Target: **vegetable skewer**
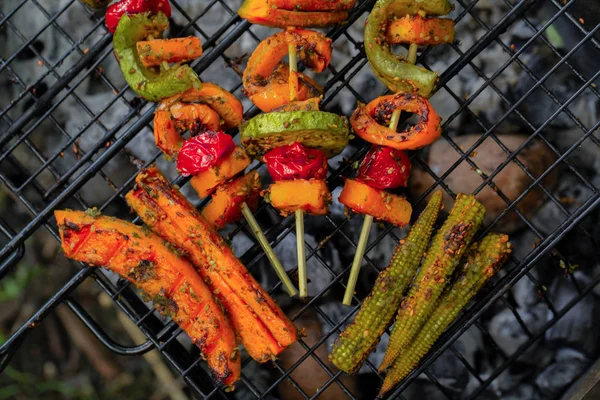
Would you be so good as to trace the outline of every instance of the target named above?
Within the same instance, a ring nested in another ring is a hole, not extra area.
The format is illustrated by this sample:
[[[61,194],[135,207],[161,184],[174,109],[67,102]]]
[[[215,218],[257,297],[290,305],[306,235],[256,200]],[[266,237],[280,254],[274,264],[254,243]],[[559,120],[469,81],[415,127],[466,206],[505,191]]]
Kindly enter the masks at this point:
[[[295,210],[296,237],[297,253],[299,296],[300,298],[304,298],[308,296],[306,262],[304,235],[304,212],[301,207]],[[296,48],[294,44],[289,44],[288,49],[290,76],[289,84],[290,86],[290,98],[291,102],[297,101],[296,100],[298,89],[297,61],[296,54]]]
[[[176,159],[178,172],[192,176],[190,183],[202,199],[216,191],[203,213],[211,222],[216,229],[221,229],[227,224],[245,218],[287,292],[292,296],[296,295],[297,291],[282,266],[252,213],[258,206],[259,181],[251,173],[235,179],[251,162],[243,149],[235,144],[230,136],[218,130],[221,126],[225,129],[233,128],[242,122],[243,108],[238,99],[217,85],[208,83],[200,89],[190,89],[162,101],[155,114],[154,125],[154,133],[157,146],[170,157]],[[187,129],[199,134],[185,141],[180,132]]]
[[[351,305],[355,287],[357,282],[367,244],[374,218],[371,214],[365,214],[361,231],[350,273],[342,303],[345,305]],[[392,130],[396,130],[399,121],[400,113],[397,109],[392,116],[389,127]]]

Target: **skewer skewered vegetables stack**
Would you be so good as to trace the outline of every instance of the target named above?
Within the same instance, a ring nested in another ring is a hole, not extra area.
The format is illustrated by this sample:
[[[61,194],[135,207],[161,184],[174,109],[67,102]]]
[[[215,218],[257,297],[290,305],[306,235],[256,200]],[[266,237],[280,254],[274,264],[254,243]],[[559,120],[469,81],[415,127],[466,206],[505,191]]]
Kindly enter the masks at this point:
[[[243,17],[252,22],[275,27],[288,27],[285,31],[274,34],[260,43],[249,59],[243,78],[245,92],[257,107],[268,114],[258,115],[240,126],[242,142],[250,156],[263,158],[275,182],[265,193],[265,198],[285,216],[294,212],[296,219],[296,228],[300,297],[307,297],[306,263],[304,249],[304,213],[323,215],[327,213],[331,195],[324,180],[327,172],[327,158],[340,153],[349,141],[348,125],[346,119],[335,114],[319,111],[319,102],[322,89],[307,76],[297,71],[297,57],[303,60],[304,64],[316,72],[323,72],[329,64],[331,57],[331,40],[319,32],[295,28],[299,26],[323,26],[342,21],[355,2],[351,0],[324,2],[298,0],[294,1],[283,0],[263,1],[246,0],[238,12]],[[289,65],[279,61],[287,54],[289,55]]]
[[[448,13],[452,8],[448,0],[434,0],[419,2],[407,0],[378,0],[370,14],[364,31],[365,52],[375,74],[390,90],[400,93],[380,97],[365,105],[359,103],[351,118],[352,127],[356,134],[365,140],[374,144],[387,146],[400,150],[416,150],[434,142],[441,134],[440,118],[427,100],[435,88],[437,81],[437,73],[415,66],[418,45],[446,43],[454,39],[454,28],[452,20],[432,19],[425,19],[427,13],[439,15]],[[373,219],[373,215],[366,213],[344,298],[343,303],[350,306]],[[401,111],[407,111],[419,115],[419,121],[415,126],[398,134],[397,129]],[[395,43],[410,43],[406,59],[392,54],[389,45]]]

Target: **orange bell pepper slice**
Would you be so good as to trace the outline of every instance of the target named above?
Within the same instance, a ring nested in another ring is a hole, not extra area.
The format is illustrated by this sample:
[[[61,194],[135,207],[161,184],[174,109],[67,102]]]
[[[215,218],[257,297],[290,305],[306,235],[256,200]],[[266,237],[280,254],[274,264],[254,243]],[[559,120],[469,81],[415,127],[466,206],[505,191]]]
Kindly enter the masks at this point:
[[[366,105],[360,104],[351,117],[350,122],[356,134],[365,140],[371,143],[390,147],[401,150],[413,150],[421,148],[431,143],[441,136],[441,119],[426,99],[413,93],[398,93],[398,94],[379,97]],[[419,119],[416,125],[405,131],[399,133],[387,127],[392,114],[397,109],[418,114]]]
[[[243,82],[246,93],[262,111],[267,112],[290,102],[289,84],[290,80],[290,74],[285,63],[279,61],[288,53],[289,45],[294,45],[300,59],[310,68],[316,72],[323,72],[327,67],[331,59],[331,40],[319,32],[302,29],[291,29],[271,36],[260,43],[248,61],[243,77]],[[298,73],[298,81],[296,99],[301,100],[318,96],[312,88],[319,87],[304,74]],[[260,101],[265,98],[271,99],[264,102]]]
[[[195,175],[191,178],[190,183],[200,198],[204,198],[214,192],[218,187],[244,170],[251,162],[244,149],[238,146],[232,152],[227,155],[215,165],[206,170]]]
[[[289,68],[287,63],[280,63],[268,82],[263,86],[256,84],[252,84],[246,91],[248,96],[258,109],[264,112],[269,112],[273,110],[278,109],[291,102],[289,83]],[[314,97],[321,96],[323,91],[322,87],[309,77],[302,73],[298,73],[299,82],[298,91],[296,95],[297,101],[303,101]]]
[[[357,213],[371,215],[376,219],[385,221],[400,227],[409,223],[412,212],[412,208],[409,202],[405,198],[388,193],[381,189],[372,188],[366,184],[356,180],[350,179],[346,179],[345,184],[338,200],[353,211]]]
[[[203,208],[202,215],[207,222],[217,230],[223,229],[227,224],[236,222],[242,219],[243,215],[241,209],[242,203],[246,203],[250,209],[254,212],[258,207],[260,196],[261,182],[257,171],[252,171],[247,174],[236,179],[219,186],[213,195],[210,202]]]
[[[291,26],[300,27],[322,27],[342,23],[349,17],[347,11],[335,11],[331,12],[321,11],[309,11],[305,12],[280,9],[270,4],[268,0],[245,0],[241,7],[239,8],[238,13],[242,18],[247,19],[250,23],[273,27],[284,28]],[[312,1],[316,3],[319,1]]]
[[[202,55],[202,45],[199,37],[191,36],[191,37],[167,39],[158,39],[146,41],[140,41],[136,43],[137,50],[140,60],[144,66],[148,67],[153,66],[157,66],[164,62],[171,63],[175,63],[184,62],[196,59]]]
[[[389,44],[408,43],[414,43],[420,45],[434,45],[454,42],[454,20],[443,18],[424,18],[419,15],[412,16],[408,14],[404,17],[391,21],[388,27],[387,34],[387,39]]]

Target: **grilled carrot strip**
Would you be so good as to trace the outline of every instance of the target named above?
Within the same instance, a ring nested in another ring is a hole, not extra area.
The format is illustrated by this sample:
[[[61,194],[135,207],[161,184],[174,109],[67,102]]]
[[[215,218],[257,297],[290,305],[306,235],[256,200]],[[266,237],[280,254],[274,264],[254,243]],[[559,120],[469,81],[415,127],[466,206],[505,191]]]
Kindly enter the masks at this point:
[[[419,15],[412,16],[408,15],[389,22],[387,33],[387,39],[389,44],[406,43],[414,43],[418,45],[433,45],[453,42],[454,38],[454,21],[450,19],[438,18],[424,18]]]
[[[147,67],[153,66],[157,66],[164,62],[171,63],[185,62],[196,59],[202,55],[202,45],[200,39],[194,36],[189,37],[168,39],[158,39],[146,41],[138,41],[136,44],[138,54],[143,65]]]
[[[227,319],[207,288],[191,265],[167,248],[161,238],[131,223],[110,217],[92,217],[81,211],[65,211],[55,211],[55,213],[64,252],[67,257],[96,266],[102,266],[118,274],[131,282],[145,293],[153,298],[155,307],[178,323],[200,349],[216,379],[227,385],[232,385],[239,379],[241,366],[235,335]]]
[[[388,267],[379,274],[370,295],[364,301],[353,322],[340,335],[336,340],[329,358],[340,369],[347,373],[356,373],[360,368],[363,362],[378,344],[385,330],[391,323],[401,301],[404,292],[412,280],[421,261],[425,250],[430,239],[441,205],[442,193],[438,191],[432,197],[427,206],[411,229],[407,237],[401,241],[397,247]]]
[[[378,396],[382,396],[390,390],[413,370],[439,337],[456,318],[463,308],[485,283],[488,279],[492,277],[505,261],[512,250],[507,235],[492,233],[485,236],[482,240],[471,245],[466,256],[466,260],[461,268],[456,280],[445,291],[431,316],[415,338],[409,347],[402,352],[388,372]]]
[[[278,354],[285,348],[297,340],[297,331],[292,323],[259,284],[255,280],[236,257],[223,238],[203,219],[199,213],[178,190],[171,186],[155,167],[140,172],[136,179],[137,187],[126,195],[129,204],[153,230],[165,239],[179,244],[187,253],[206,283],[217,295],[228,310],[232,322],[249,354],[258,361],[263,362]]]
[[[433,311],[442,291],[483,220],[485,209],[473,196],[459,194],[451,211],[443,226],[435,235],[431,245],[427,250],[427,255],[415,279],[414,284],[399,309],[384,358],[379,368],[381,372],[386,369],[411,342]]]

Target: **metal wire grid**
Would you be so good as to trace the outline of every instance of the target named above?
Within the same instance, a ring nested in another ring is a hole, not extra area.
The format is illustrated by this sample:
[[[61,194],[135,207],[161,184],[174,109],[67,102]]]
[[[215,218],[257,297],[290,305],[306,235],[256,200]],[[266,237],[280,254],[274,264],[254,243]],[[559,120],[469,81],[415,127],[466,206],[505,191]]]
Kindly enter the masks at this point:
[[[476,193],[486,186],[494,187],[493,179],[508,163],[516,163],[532,180],[531,187],[513,202],[497,189],[508,208],[485,231],[510,212],[515,212],[540,241],[538,246],[521,259],[513,259],[504,276],[496,281],[481,300],[472,306],[444,335],[418,369],[411,374],[390,397],[404,398],[401,392],[422,372],[448,399],[454,396],[427,368],[445,350],[451,351],[465,366],[480,384],[467,398],[474,398],[481,393],[527,349],[598,284],[599,279],[584,286],[571,274],[570,279],[579,294],[558,311],[543,289],[540,294],[552,313],[552,318],[540,330],[532,331],[507,299],[507,292],[520,279],[530,279],[538,288],[543,287],[530,272],[537,262],[571,230],[575,229],[594,244],[595,240],[579,223],[600,202],[598,190],[569,161],[568,156],[585,141],[600,145],[594,134],[599,122],[588,128],[571,111],[568,106],[586,89],[600,96],[593,84],[600,72],[587,79],[569,62],[569,57],[587,41],[599,48],[594,36],[599,26],[587,31],[568,10],[575,0],[562,4],[555,0],[550,1],[556,9],[555,15],[539,28],[527,18],[526,13],[537,1],[527,0],[515,2],[504,0],[510,11],[492,26],[487,26],[474,11],[477,1],[456,0],[464,9],[456,18],[458,30],[462,19],[473,18],[487,33],[464,53],[456,44],[452,47],[459,57],[441,76],[439,89],[447,91],[458,104],[456,111],[444,122],[445,128],[462,113],[467,113],[485,132],[469,149],[462,149],[445,133],[444,137],[461,156],[451,168],[438,177],[416,153],[411,159],[431,174],[436,182],[422,197],[439,185],[452,194],[443,181],[463,160],[478,168],[468,156],[489,136],[506,152],[506,160],[489,176],[484,175]],[[57,13],[51,14],[36,0],[23,0],[6,15],[0,15],[0,27],[24,42],[19,50],[5,60],[0,60],[0,73],[7,73],[22,90],[0,113],[0,118],[8,128],[0,137],[0,177],[5,186],[32,215],[32,219],[15,229],[0,219],[0,230],[7,241],[0,253],[0,280],[21,259],[25,250],[24,241],[42,226],[58,239],[51,215],[52,211],[67,204],[84,209],[88,207],[80,194],[90,179],[99,174],[114,190],[114,195],[98,208],[102,210],[113,204],[124,207],[123,194],[131,188],[134,176],[116,185],[102,168],[115,156],[124,151],[124,146],[151,122],[153,109],[144,102],[128,99],[127,87],[115,85],[100,71],[100,65],[111,53],[111,36],[106,34],[86,50],[82,45],[95,33],[104,29],[102,19],[75,0],[69,2]],[[128,284],[120,282],[115,286],[103,275],[85,266],[75,275],[0,347],[0,369],[6,366],[28,333],[60,302],[66,303],[107,347],[116,353],[134,355],[156,348],[162,353],[196,393],[203,398],[228,398],[228,394],[214,386],[202,368],[200,357],[185,350],[175,339],[182,331],[172,322],[164,322],[140,300]],[[193,29],[202,37],[206,53],[192,65],[200,73],[219,59],[229,62],[223,52],[244,34],[250,34],[258,41],[248,23],[239,19],[225,0],[214,0],[197,16],[189,16],[175,0],[170,0],[175,10],[189,22],[181,30]],[[360,298],[341,321],[332,321],[318,305],[318,299],[335,286],[344,286],[350,266],[340,273],[333,271],[319,253],[328,239],[314,247],[308,246],[308,258],[314,257],[335,279],[291,317],[295,319],[311,308],[329,325],[330,329],[312,348],[299,341],[308,352],[286,371],[277,361],[273,363],[282,375],[265,391],[258,390],[243,369],[242,382],[257,398],[266,398],[282,380],[287,380],[306,398],[315,398],[320,394],[304,393],[288,374],[310,356],[331,376],[319,393],[335,383],[350,398],[355,398],[339,379],[341,372],[334,373],[313,352],[332,335],[336,335],[359,307]],[[102,329],[70,295],[88,277],[94,278],[149,339],[135,347],[122,346],[105,334]],[[505,354],[485,329],[479,317],[498,301],[508,307],[529,339],[514,354]],[[338,69],[330,66],[331,76],[326,85],[325,106],[342,90],[348,90],[361,102],[367,101],[352,86],[352,78],[363,68],[369,68],[361,42],[354,39],[343,26],[332,29],[328,34],[335,40],[347,40],[355,47],[356,53],[347,64]],[[477,329],[502,360],[491,375],[482,378],[452,343],[468,329]],[[566,216],[560,226],[549,235],[545,235],[515,207],[533,188],[539,188]],[[569,212],[543,183],[544,178],[559,165],[574,174],[593,194],[573,212]],[[543,140],[558,158],[545,173],[536,178],[515,156],[533,139]],[[544,137],[543,130],[561,113],[566,114],[582,132],[580,140],[562,153]],[[511,102],[493,82],[512,63],[517,64],[536,84],[516,102]],[[585,37],[566,54],[562,54],[543,36],[543,32],[560,16],[571,21]],[[541,126],[534,125],[518,109],[536,89],[541,89],[557,104],[558,110]],[[556,66],[539,78],[518,58],[534,41],[542,41],[557,59]],[[468,106],[489,86],[506,104],[506,112],[493,124],[486,124]],[[92,126],[98,126],[104,134],[95,146],[85,152],[65,171],[60,171],[52,164]],[[92,75],[97,76],[115,96],[95,114],[76,93],[78,86]],[[70,96],[92,119],[78,132],[66,132],[52,114]],[[505,119],[517,116],[531,131],[525,143],[513,152],[507,149],[494,131]],[[568,99],[562,102],[543,83],[561,66],[566,66],[583,85]],[[70,49],[55,61],[45,59],[35,47],[35,40],[45,29],[54,29],[70,43]],[[31,51],[47,70],[34,82],[24,82],[10,66],[21,51]],[[37,148],[31,139],[36,128],[49,121],[65,139],[62,148],[50,155]],[[499,44],[510,57],[493,75],[487,77],[474,61],[480,52],[492,43]],[[58,19],[71,7],[78,7],[79,12],[87,13],[94,25],[85,36],[74,40]],[[24,6],[34,7],[48,19],[47,24],[34,34],[26,36],[10,20]],[[455,76],[468,67],[485,81],[475,92],[463,99],[447,86]],[[533,31],[532,37],[518,49],[511,48],[499,36],[506,28],[520,19]],[[201,29],[202,19],[215,10],[227,13],[229,20],[216,32],[208,34]],[[286,218],[265,232],[275,247],[294,228],[292,218]],[[127,115],[114,127],[106,127],[99,118],[114,105],[127,108]],[[352,162],[360,159],[367,150],[363,147],[329,177],[330,188],[340,185],[339,177],[350,172]],[[357,244],[342,230],[348,222],[339,223],[327,217],[331,230],[328,238],[336,236],[353,248]],[[39,163],[36,169],[26,168],[14,153],[17,148],[26,148]],[[251,271],[263,255],[256,244],[241,257]],[[381,266],[370,260],[368,252],[387,235],[395,236],[388,228],[370,242],[365,260],[376,272]],[[362,1],[352,11],[349,26],[373,6],[374,1]],[[16,106],[27,100],[34,104],[15,119],[11,118]],[[56,79],[41,96],[32,92],[48,77]],[[64,73],[60,73],[61,64],[72,55],[79,58]],[[51,174],[55,182],[47,188],[39,182],[41,174]],[[242,231],[249,232],[242,222],[230,236]],[[258,213],[273,213],[272,209],[263,205]],[[160,156],[158,151],[144,166],[152,163]],[[424,62],[429,51],[425,51],[419,59]],[[241,83],[230,91],[240,93]],[[376,368],[367,362],[368,367],[376,374]],[[246,115],[253,115],[257,111],[251,108]],[[176,179],[177,184],[184,184],[186,180]],[[270,292],[280,289],[277,283]]]

